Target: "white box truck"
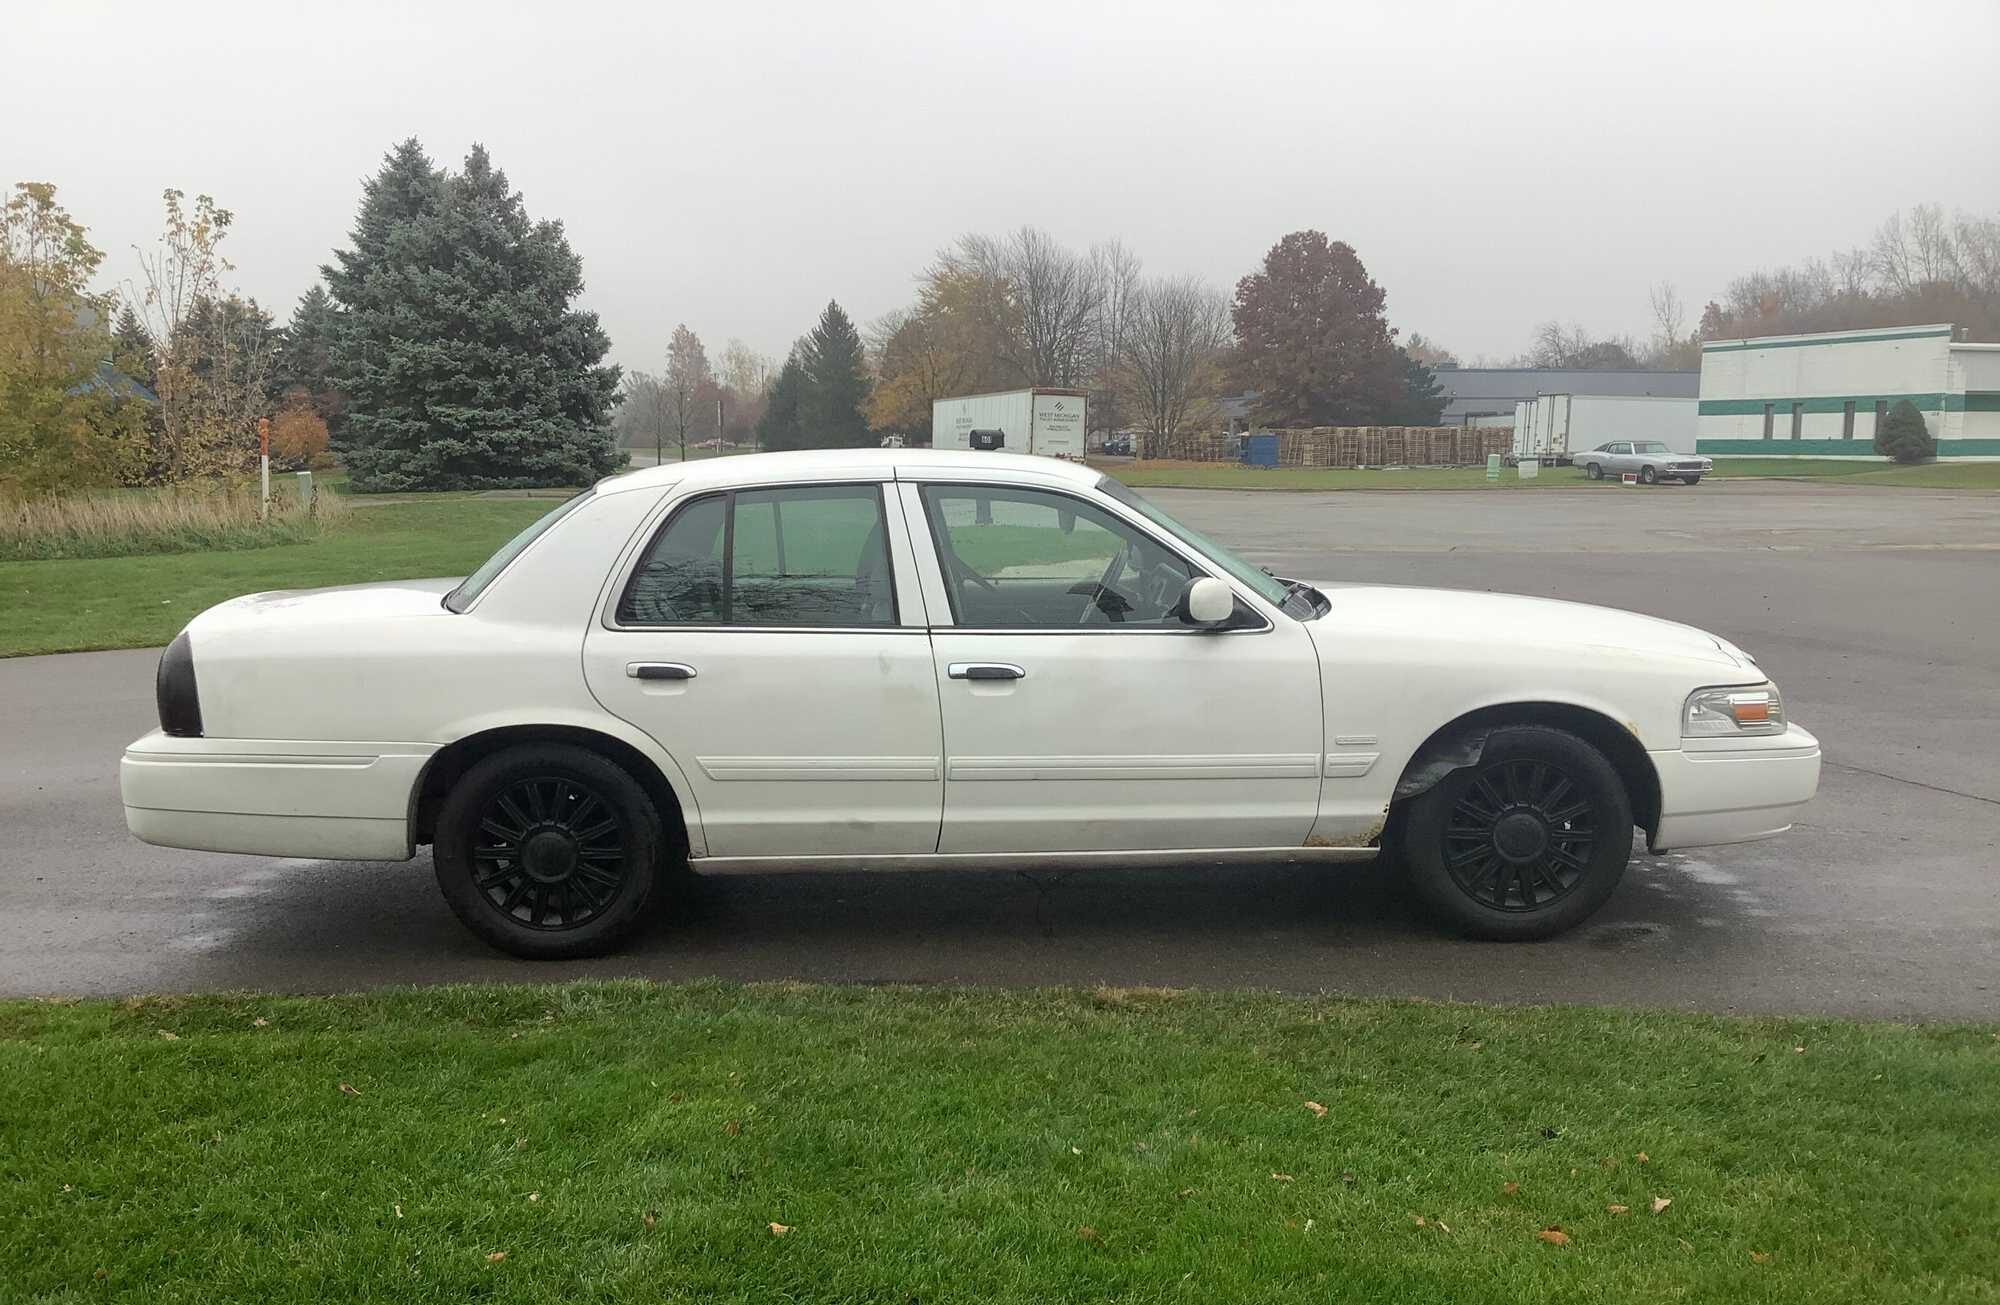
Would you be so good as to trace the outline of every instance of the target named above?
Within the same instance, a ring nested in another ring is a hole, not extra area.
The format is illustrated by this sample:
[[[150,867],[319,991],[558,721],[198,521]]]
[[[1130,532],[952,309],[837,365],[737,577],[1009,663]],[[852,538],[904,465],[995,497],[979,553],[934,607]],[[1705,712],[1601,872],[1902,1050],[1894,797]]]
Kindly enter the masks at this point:
[[[1543,394],[1517,405],[1513,460],[1537,459],[1545,464],[1568,465],[1575,453],[1591,449],[1611,440],[1660,440],[1674,453],[1695,453],[1698,399],[1690,397]]]
[[[1000,432],[999,451],[1082,460],[1086,453],[1087,391],[1079,389],[1039,387],[1027,389],[933,400],[932,447],[967,449],[975,447],[973,432]],[[990,436],[976,443],[992,447]]]

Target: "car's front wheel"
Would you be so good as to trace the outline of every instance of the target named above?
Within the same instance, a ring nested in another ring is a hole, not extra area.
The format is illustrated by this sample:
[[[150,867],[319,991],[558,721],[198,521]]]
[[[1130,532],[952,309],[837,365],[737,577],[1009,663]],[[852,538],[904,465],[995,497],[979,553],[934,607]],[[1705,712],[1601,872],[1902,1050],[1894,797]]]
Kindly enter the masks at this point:
[[[1479,763],[1451,773],[1410,805],[1402,851],[1414,890],[1439,918],[1467,936],[1498,940],[1535,940],[1557,935],[1592,915],[1616,889],[1629,859],[1632,837],[1631,803],[1616,770],[1597,748],[1573,734],[1542,725],[1499,728],[1488,738]]]
[[[1595,481],[1603,479],[1604,473],[1601,465],[1595,462],[1586,463],[1584,469],[1587,479]]]
[[[1640,470],[1638,477],[1640,483],[1648,485],[1656,484],[1659,478],[1657,469],[1650,465],[1644,465]]]
[[[498,949],[529,959],[557,959],[593,955],[616,947],[642,920],[656,884],[663,839],[659,815],[643,787],[621,767],[597,753],[564,744],[531,744],[504,750],[477,763],[457,782],[440,811],[433,850],[436,879],[451,909],[470,930]]]
[[[1690,486],[1697,484],[1702,479],[1701,475],[1697,474],[1693,475],[1687,475],[1680,477],[1683,483]]]

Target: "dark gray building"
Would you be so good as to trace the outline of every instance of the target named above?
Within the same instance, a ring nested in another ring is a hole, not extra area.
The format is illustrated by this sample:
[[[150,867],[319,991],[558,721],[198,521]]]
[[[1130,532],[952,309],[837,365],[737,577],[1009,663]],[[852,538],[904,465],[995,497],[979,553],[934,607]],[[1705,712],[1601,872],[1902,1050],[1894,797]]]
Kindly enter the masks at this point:
[[[1512,425],[1516,403],[1545,393],[1602,396],[1698,397],[1700,371],[1618,370],[1579,370],[1548,368],[1440,368],[1435,372],[1448,399],[1440,425]]]

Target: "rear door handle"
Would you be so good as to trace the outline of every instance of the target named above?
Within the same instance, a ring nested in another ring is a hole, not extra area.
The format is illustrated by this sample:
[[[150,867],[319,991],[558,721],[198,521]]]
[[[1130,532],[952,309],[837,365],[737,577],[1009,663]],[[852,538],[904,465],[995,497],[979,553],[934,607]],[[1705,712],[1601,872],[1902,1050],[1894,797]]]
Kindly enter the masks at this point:
[[[627,665],[626,672],[629,677],[641,680],[688,680],[696,677],[697,673],[693,667],[680,663],[646,662],[634,662]]]
[[[948,676],[953,679],[972,680],[1016,680],[1024,677],[1026,673],[1022,667],[1010,663],[988,662],[956,662],[948,664]]]

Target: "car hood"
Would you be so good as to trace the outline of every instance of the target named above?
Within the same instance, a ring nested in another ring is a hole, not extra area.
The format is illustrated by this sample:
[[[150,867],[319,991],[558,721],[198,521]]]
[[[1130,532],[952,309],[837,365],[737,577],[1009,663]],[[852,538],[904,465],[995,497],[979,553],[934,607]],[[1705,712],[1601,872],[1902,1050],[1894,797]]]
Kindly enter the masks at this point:
[[[1685,658],[1743,669],[1760,676],[1751,660],[1729,643],[1695,627],[1627,611],[1566,601],[1496,593],[1311,581],[1326,594],[1333,607],[1327,619],[1342,628],[1376,630],[1407,637],[1426,637],[1488,646],[1499,644],[1545,648],[1590,648]]]
[[[337,624],[421,616],[450,616],[442,604],[442,598],[460,583],[460,577],[392,581],[311,589],[266,591],[235,598],[204,611],[190,627],[198,635],[259,626],[275,620],[294,625]]]

